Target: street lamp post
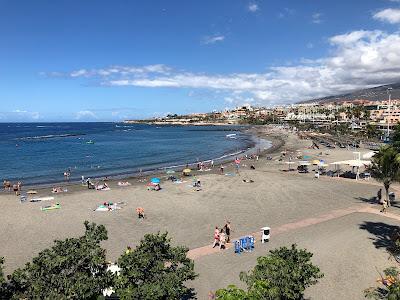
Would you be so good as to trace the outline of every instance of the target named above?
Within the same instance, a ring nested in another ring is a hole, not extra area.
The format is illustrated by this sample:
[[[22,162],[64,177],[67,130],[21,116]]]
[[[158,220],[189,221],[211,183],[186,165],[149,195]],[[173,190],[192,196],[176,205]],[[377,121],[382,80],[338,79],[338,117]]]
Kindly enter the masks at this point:
[[[390,130],[390,113],[391,97],[391,92],[392,88],[390,87],[387,88],[388,98],[388,113],[387,120],[388,118],[387,131],[387,138],[389,138]]]

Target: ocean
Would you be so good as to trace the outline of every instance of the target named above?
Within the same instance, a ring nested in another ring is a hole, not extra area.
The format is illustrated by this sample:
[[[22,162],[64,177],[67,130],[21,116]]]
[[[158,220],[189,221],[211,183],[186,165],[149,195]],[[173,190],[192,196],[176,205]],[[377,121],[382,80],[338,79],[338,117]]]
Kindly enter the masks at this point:
[[[26,185],[33,185],[57,183],[64,180],[63,173],[70,168],[71,174],[70,181],[78,181],[82,177],[127,176],[137,174],[142,168],[143,172],[156,170],[174,166],[179,167],[192,163],[214,159],[215,163],[222,159],[232,156],[253,146],[256,142],[252,136],[242,131],[243,127],[227,126],[159,126],[143,124],[108,123],[0,123],[0,151],[2,159],[0,166],[0,179],[5,179],[13,181],[20,180]]]

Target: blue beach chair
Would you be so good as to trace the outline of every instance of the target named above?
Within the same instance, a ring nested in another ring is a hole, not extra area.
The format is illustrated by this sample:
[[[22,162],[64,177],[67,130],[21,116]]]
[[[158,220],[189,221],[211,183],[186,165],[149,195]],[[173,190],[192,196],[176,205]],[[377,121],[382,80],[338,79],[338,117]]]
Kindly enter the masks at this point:
[[[247,238],[245,237],[246,238],[242,238],[240,239],[241,249],[242,251],[246,251],[248,247]]]
[[[247,237],[248,243],[248,250],[250,251],[254,250],[254,246],[255,240],[253,236],[249,236]]]
[[[237,240],[235,241],[234,242],[234,249],[236,254],[240,254],[241,252],[241,247],[240,242],[241,241]]]

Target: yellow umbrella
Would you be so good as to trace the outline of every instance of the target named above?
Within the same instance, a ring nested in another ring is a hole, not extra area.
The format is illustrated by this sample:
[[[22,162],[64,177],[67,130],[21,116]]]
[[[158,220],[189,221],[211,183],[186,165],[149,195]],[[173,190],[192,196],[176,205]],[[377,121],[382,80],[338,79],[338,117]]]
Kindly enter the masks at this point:
[[[319,165],[320,163],[320,161],[318,160],[313,160],[312,163],[314,165]]]
[[[191,171],[192,170],[187,168],[183,170],[183,173],[190,173]]]

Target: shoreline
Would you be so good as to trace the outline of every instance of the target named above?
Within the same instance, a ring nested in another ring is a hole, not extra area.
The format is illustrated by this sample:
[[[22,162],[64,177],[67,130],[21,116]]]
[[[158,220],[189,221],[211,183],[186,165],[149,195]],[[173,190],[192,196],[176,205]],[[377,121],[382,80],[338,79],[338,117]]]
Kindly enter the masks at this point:
[[[191,177],[195,177],[208,174],[219,174],[219,164],[224,164],[226,172],[235,170],[233,164],[235,156],[240,156],[257,154],[261,157],[275,152],[281,149],[285,142],[281,136],[273,134],[269,129],[269,126],[259,125],[244,129],[242,131],[249,134],[253,141],[244,149],[217,158],[205,160],[203,162],[208,163],[214,160],[214,168],[207,172],[197,170],[193,168],[197,166],[197,162],[188,163],[189,167],[191,167],[193,172]],[[186,164],[179,164],[179,163],[172,166],[168,166],[160,168],[152,169],[141,172],[113,175],[107,176],[108,178],[107,182],[113,185],[117,185],[118,181],[129,181],[132,186],[141,185],[147,181],[146,177],[159,177],[163,178],[167,175],[165,170],[175,170],[175,174],[180,176],[181,169],[185,167]],[[33,189],[43,193],[54,187],[60,186],[68,189],[67,194],[78,192],[81,192],[83,186],[80,180],[75,180],[65,181],[61,180],[50,183],[38,184],[29,184],[23,185],[22,193]],[[105,176],[100,176],[98,177],[88,177],[94,182],[103,182]],[[268,143],[269,147],[266,149],[259,149],[263,143]],[[2,191],[2,194],[7,194],[6,192]]]

